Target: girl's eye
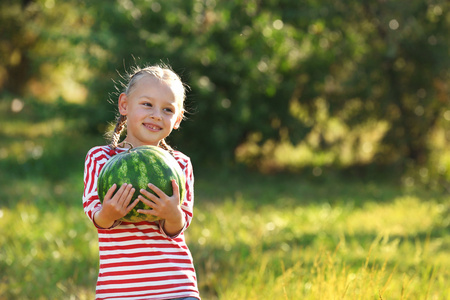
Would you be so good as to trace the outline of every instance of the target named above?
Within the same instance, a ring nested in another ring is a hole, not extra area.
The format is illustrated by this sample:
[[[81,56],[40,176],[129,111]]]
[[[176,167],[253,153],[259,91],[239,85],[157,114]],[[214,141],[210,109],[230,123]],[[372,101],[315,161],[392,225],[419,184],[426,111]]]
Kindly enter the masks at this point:
[[[147,102],[144,102],[143,105],[145,106],[152,107],[152,104]]]
[[[166,108],[163,110],[169,113],[173,113],[173,109],[170,108]]]

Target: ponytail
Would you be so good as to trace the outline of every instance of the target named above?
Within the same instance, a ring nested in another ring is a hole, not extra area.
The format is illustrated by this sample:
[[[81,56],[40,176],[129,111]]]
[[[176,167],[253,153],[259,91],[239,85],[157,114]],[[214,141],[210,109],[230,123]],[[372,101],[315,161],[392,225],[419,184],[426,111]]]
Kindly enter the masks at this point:
[[[173,153],[174,149],[169,145],[168,144],[165,140],[166,139],[162,139],[159,144],[159,147],[167,151],[173,156]]]
[[[110,146],[112,149],[116,149],[118,146],[119,141],[121,133],[123,130],[125,126],[127,118],[125,115],[119,115],[119,116],[117,119],[116,125],[113,132],[112,133],[111,138],[111,142]]]

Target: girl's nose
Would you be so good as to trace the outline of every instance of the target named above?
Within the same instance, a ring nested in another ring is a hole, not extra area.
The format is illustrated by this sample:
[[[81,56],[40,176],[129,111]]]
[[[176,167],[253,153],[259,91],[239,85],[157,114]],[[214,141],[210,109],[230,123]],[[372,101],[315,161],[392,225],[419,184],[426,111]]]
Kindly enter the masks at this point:
[[[151,111],[153,112],[150,113],[150,117],[154,119],[160,120],[161,119],[161,115],[159,111],[160,110],[155,110],[157,109]]]

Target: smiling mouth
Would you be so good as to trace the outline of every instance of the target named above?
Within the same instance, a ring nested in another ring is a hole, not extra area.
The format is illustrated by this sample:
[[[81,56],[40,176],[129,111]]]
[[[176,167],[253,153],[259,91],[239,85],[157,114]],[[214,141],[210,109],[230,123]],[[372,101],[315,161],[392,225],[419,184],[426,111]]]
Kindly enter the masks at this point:
[[[147,123],[142,124],[148,129],[152,131],[159,131],[163,129],[159,126],[153,124]]]

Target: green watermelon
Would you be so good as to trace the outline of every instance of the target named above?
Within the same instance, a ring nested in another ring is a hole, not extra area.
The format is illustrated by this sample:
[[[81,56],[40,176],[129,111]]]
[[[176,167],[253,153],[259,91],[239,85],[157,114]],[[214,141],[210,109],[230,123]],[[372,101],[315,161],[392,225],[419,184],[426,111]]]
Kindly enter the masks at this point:
[[[186,181],[185,175],[178,163],[172,155],[159,147],[153,146],[140,146],[118,154],[112,157],[104,166],[99,175],[97,189],[99,198],[102,203],[107,192],[114,183],[117,185],[116,192],[123,183],[132,184],[135,190],[131,203],[141,194],[139,189],[145,189],[155,194],[148,186],[148,183],[152,183],[169,196],[173,196],[173,190],[171,180],[175,178],[180,190],[180,201],[183,201],[186,191],[185,185]],[[152,209],[139,200],[137,205],[124,217],[119,220],[128,222],[155,221],[159,219],[158,217],[138,213],[137,209]]]

